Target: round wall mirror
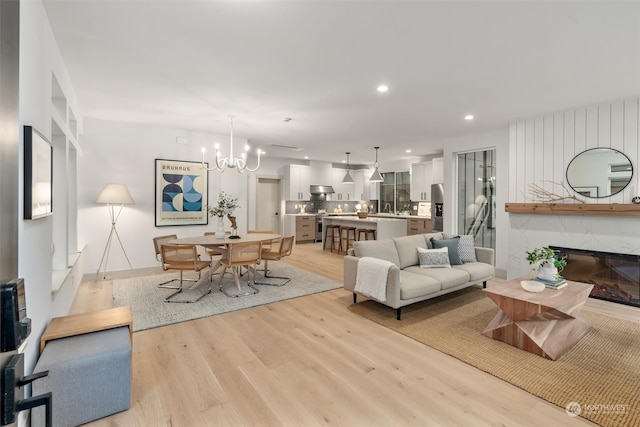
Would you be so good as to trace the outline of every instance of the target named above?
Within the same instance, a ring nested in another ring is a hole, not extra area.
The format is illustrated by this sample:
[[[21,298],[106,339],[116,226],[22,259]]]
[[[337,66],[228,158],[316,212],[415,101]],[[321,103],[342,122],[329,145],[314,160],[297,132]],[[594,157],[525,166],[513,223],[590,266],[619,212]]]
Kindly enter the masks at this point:
[[[620,151],[609,148],[594,148],[581,152],[572,159],[567,168],[566,174],[568,183],[573,190],[586,197],[597,198],[609,197],[622,191],[629,183],[633,175],[633,167],[629,158]]]

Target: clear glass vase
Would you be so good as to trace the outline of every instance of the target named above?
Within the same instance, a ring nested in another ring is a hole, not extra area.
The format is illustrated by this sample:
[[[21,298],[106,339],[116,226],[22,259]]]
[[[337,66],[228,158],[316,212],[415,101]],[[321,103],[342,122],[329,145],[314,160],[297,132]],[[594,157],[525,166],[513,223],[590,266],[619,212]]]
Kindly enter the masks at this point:
[[[218,222],[215,237],[221,239],[225,237],[224,221],[224,217],[218,217]]]

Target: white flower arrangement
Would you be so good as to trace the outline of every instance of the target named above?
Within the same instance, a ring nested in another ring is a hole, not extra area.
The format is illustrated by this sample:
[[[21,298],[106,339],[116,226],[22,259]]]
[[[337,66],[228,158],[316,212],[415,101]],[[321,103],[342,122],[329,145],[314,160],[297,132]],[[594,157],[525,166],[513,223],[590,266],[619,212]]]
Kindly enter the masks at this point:
[[[235,210],[239,208],[239,203],[238,198],[227,194],[223,191],[224,192],[219,193],[217,204],[212,206],[210,204],[208,207],[208,211],[210,216],[225,217],[223,216],[232,214]]]

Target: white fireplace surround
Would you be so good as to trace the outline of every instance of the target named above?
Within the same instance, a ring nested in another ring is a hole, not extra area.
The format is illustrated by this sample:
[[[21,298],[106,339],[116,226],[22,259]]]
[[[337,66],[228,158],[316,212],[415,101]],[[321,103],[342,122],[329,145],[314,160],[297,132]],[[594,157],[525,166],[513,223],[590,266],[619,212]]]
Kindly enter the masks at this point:
[[[639,219],[635,217],[615,217],[564,215],[509,214],[510,226],[509,243],[510,253],[508,261],[508,279],[512,279],[529,273],[531,269],[525,258],[526,252],[536,247],[547,246],[557,246],[596,251],[640,255],[640,232]]]

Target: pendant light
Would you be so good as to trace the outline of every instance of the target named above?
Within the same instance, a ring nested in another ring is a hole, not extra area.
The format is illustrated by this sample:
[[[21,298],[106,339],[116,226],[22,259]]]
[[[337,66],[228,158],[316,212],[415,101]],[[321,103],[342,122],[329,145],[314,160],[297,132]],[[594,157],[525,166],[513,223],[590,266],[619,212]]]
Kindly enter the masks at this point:
[[[342,181],[343,184],[352,184],[354,183],[354,179],[352,177],[350,173],[350,169],[349,158],[350,152],[346,152],[347,158],[347,171]]]
[[[383,178],[379,171],[378,155],[378,151],[380,147],[374,147],[376,151],[376,154],[374,166],[375,169],[370,178],[370,182],[383,182]]]

